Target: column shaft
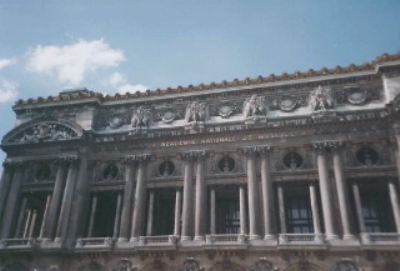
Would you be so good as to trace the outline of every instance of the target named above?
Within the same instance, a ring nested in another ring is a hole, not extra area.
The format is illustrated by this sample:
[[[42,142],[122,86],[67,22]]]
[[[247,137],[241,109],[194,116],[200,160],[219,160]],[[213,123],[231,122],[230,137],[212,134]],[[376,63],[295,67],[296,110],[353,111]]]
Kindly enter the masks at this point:
[[[362,212],[362,206],[360,194],[358,185],[354,183],[352,186],[353,190],[355,205],[357,214],[357,218],[359,227],[360,234],[365,234],[366,232],[366,230],[364,218]]]
[[[90,211],[90,215],[88,231],[87,237],[92,237],[93,235],[93,230],[95,218],[96,211],[97,205],[97,200],[98,198],[96,194],[94,194],[92,198],[92,202]]]
[[[3,225],[2,230],[1,239],[6,239],[11,237],[11,232],[13,228],[12,226],[16,212],[17,205],[17,201],[19,197],[21,183],[22,183],[23,170],[22,166],[18,166],[13,170],[15,170],[11,185],[9,194],[7,199],[7,203],[5,207],[5,211],[3,217]]]
[[[66,237],[67,230],[70,218],[71,208],[71,204],[74,190],[78,164],[77,161],[71,161],[68,170],[66,184],[63,195],[62,203],[59,217],[55,240],[59,242]]]
[[[118,242],[119,242],[128,240],[129,236],[133,210],[132,210],[134,191],[135,188],[134,183],[134,179],[135,166],[133,163],[132,159],[129,157],[125,159],[125,186],[124,193],[122,210],[121,215],[120,230]]]
[[[49,211],[48,215],[45,220],[44,233],[43,237],[49,239],[53,238],[55,233],[60,210],[62,201],[62,197],[65,185],[66,177],[66,161],[60,161],[57,167],[57,171],[54,189],[53,188],[52,199],[50,205]]]
[[[174,226],[174,234],[175,236],[179,236],[180,235],[181,217],[181,203],[182,193],[180,188],[177,188],[176,191],[175,207]]]
[[[28,238],[33,238],[34,230],[36,222],[37,216],[37,210],[33,210],[33,215],[32,213],[31,219],[29,231]]]
[[[45,225],[48,216],[49,214],[50,205],[52,200],[51,194],[47,195],[46,203],[44,212],[42,220],[41,228],[40,231],[39,238],[43,238],[44,237],[44,233],[46,224]]]
[[[113,233],[113,238],[117,238],[118,236],[119,225],[121,217],[122,199],[122,193],[120,192],[118,192],[117,201],[116,213],[115,217]]]
[[[205,222],[206,218],[205,209],[206,201],[205,203],[206,195],[206,186],[204,172],[205,171],[204,166],[204,159],[203,154],[197,158],[196,179],[196,197],[195,220],[195,240],[203,240],[205,233]]]
[[[339,149],[334,151],[333,156],[333,163],[335,178],[336,182],[335,180],[338,195],[340,211],[342,225],[343,233],[343,239],[352,239],[355,237],[351,233],[350,223],[349,216],[349,203],[347,190],[346,185],[346,179],[344,173],[341,153],[341,149]]]
[[[287,233],[286,225],[285,208],[284,197],[284,193],[283,188],[281,184],[279,184],[277,188],[279,210],[280,228],[280,233],[284,234]]]
[[[154,190],[150,190],[149,195],[148,213],[147,220],[147,225],[146,236],[152,236],[153,234],[153,227],[154,209]]]
[[[145,161],[140,161],[138,168],[136,188],[134,202],[134,209],[132,222],[131,237],[130,241],[138,241],[141,233],[142,233],[142,228],[145,204],[146,184],[146,178],[145,180],[146,172],[146,168],[147,166]]]
[[[390,180],[388,184],[390,197],[391,202],[392,210],[394,216],[397,232],[400,233],[400,212],[399,203],[396,186],[393,180]]]
[[[271,239],[275,239],[275,236],[273,234],[273,225],[272,221],[273,217],[273,197],[272,190],[273,192],[272,183],[270,172],[270,155],[268,150],[265,150],[265,152],[261,154],[261,172],[262,192],[263,200],[262,198],[263,207],[264,225],[265,235],[264,239],[267,240]]]
[[[317,159],[319,179],[320,186],[320,190],[322,201],[323,214],[325,229],[326,240],[333,239],[338,239],[334,232],[333,217],[334,219],[331,203],[332,205],[332,201],[331,192],[329,186],[329,174],[327,164],[325,151],[324,150],[317,152]]]
[[[24,221],[26,210],[27,201],[27,197],[23,197],[21,208],[19,216],[18,221],[16,228],[16,231],[14,235],[15,238],[23,238],[22,225]]]
[[[192,205],[193,197],[192,192],[193,188],[192,171],[192,164],[191,157],[186,157],[184,160],[184,178],[183,195],[183,199],[182,222],[182,235],[181,240],[190,240],[191,238],[192,232],[191,228],[192,224],[193,210]]]
[[[244,185],[240,185],[239,188],[239,197],[240,207],[239,205],[240,211],[240,234],[244,235],[247,234],[246,217],[247,217],[246,212],[246,194],[245,187]]]
[[[7,163],[3,163],[4,169],[3,167],[3,172],[0,181],[0,221],[5,221],[1,217],[5,211],[5,207],[6,205],[10,187],[11,186],[12,174],[12,167]],[[1,230],[2,223],[0,222],[0,228]]]
[[[32,210],[28,209],[25,223],[24,227],[24,231],[22,237],[24,238],[28,238],[29,236],[29,232],[31,220]]]
[[[256,171],[255,154],[252,152],[247,154],[247,167],[248,189],[249,223],[249,236],[250,240],[259,239],[260,237],[258,234],[258,220],[257,216],[258,212],[258,191],[259,191],[257,182]]]
[[[212,234],[216,234],[216,193],[215,188],[213,185],[210,190],[210,233]]]
[[[315,184],[311,183],[309,188],[310,190],[310,197],[312,214],[314,231],[315,234],[321,234],[321,230],[319,213],[317,196]]]

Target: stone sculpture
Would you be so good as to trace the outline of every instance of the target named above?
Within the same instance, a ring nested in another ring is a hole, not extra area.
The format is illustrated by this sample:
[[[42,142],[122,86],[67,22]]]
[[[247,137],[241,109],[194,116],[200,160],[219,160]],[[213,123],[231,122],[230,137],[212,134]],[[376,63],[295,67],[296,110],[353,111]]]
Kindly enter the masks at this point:
[[[135,128],[147,127],[149,123],[150,119],[149,112],[146,110],[141,106],[139,106],[133,113],[131,120],[131,125],[134,129]]]
[[[189,122],[203,121],[205,120],[206,112],[206,108],[205,103],[201,103],[197,101],[195,101],[193,102],[187,106],[186,111],[185,118],[186,122],[191,123]]]
[[[258,116],[265,116],[267,112],[267,108],[265,104],[265,98],[257,95],[252,95],[250,99],[246,101],[245,102],[243,108],[243,115],[245,119],[246,119]]]
[[[310,97],[310,106],[312,111],[318,111],[322,110],[322,111],[335,108],[334,107],[335,101],[333,96],[333,92],[331,89],[327,88],[322,88],[320,85],[316,90],[312,91]]]

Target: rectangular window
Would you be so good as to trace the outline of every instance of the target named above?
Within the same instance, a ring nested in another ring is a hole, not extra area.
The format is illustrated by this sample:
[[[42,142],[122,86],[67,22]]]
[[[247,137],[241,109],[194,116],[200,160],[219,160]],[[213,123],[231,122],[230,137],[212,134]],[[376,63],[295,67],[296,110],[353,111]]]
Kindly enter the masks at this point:
[[[361,196],[362,213],[364,220],[367,233],[368,232],[374,233],[375,232],[394,232],[395,230],[389,195],[387,190],[383,190],[382,188],[378,188],[374,189],[362,187],[360,192]]]
[[[238,187],[233,187],[232,189],[222,190],[217,191],[216,207],[217,223],[217,233],[222,234],[236,234],[240,233],[240,217],[239,198],[239,194]]]
[[[154,192],[154,211],[153,218],[154,216],[153,229],[153,235],[169,235],[173,234],[174,230],[175,201],[176,191],[175,189],[156,189]]]
[[[94,221],[93,225],[89,225],[89,230],[93,232],[87,234],[92,237],[112,237],[113,235],[117,204],[118,191],[103,191],[101,192],[97,192],[92,195],[92,202],[91,206],[93,207],[94,197],[97,197],[97,201],[94,207],[95,212],[94,213]]]
[[[289,195],[291,194],[285,196],[285,202],[286,216],[288,229],[288,233],[314,233],[313,225],[312,214],[309,195],[301,193],[296,195]]]

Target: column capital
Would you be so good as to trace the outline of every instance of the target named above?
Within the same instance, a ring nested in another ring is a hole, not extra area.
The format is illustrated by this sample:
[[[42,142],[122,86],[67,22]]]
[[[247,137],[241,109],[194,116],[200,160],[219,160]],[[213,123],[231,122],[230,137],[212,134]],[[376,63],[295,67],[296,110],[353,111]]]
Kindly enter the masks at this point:
[[[180,156],[182,160],[190,160],[196,158],[203,158],[208,153],[204,150],[195,150],[191,151],[185,152],[180,153]]]
[[[258,151],[260,154],[260,156],[264,156],[270,153],[272,149],[273,148],[269,145],[264,145],[262,146],[258,146],[256,147]]]
[[[319,141],[315,142],[312,142],[311,145],[313,149],[318,153],[316,154],[324,154],[326,150],[329,146],[329,141]]]
[[[258,153],[258,151],[257,146],[248,146],[246,147],[242,147],[240,150],[242,153],[248,156],[253,156]]]
[[[3,163],[3,167],[6,168],[19,168],[23,167],[27,165],[28,161],[16,161],[8,160],[6,159]]]
[[[132,155],[126,155],[128,156],[124,156],[122,160],[123,160],[123,164],[128,165],[135,164],[137,161],[136,157],[138,156]]]

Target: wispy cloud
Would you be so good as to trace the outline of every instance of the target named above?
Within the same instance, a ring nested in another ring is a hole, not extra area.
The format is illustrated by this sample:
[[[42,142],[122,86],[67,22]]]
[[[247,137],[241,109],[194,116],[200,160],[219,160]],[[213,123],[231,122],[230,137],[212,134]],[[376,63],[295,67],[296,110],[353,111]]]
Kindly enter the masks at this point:
[[[8,80],[0,78],[0,103],[4,103],[9,102],[13,100],[17,97],[18,93],[18,83]]]
[[[55,45],[45,46],[39,45],[32,49],[28,53],[28,69],[31,71],[42,74],[56,75],[60,82],[75,85],[75,86],[79,84],[84,80],[86,73],[95,71],[100,68],[105,67],[115,67],[125,60],[125,57],[121,49],[112,49],[103,39],[88,41],[80,38],[76,43],[64,46],[53,46]]]
[[[128,82],[125,75],[118,72],[114,72],[110,77],[108,81],[108,84],[116,88],[118,93],[123,94],[128,93],[126,92],[133,93],[137,91],[143,92],[150,88],[142,84],[132,84]]]
[[[8,59],[0,59],[0,70],[8,66],[15,64],[18,61],[14,58],[10,58]]]

